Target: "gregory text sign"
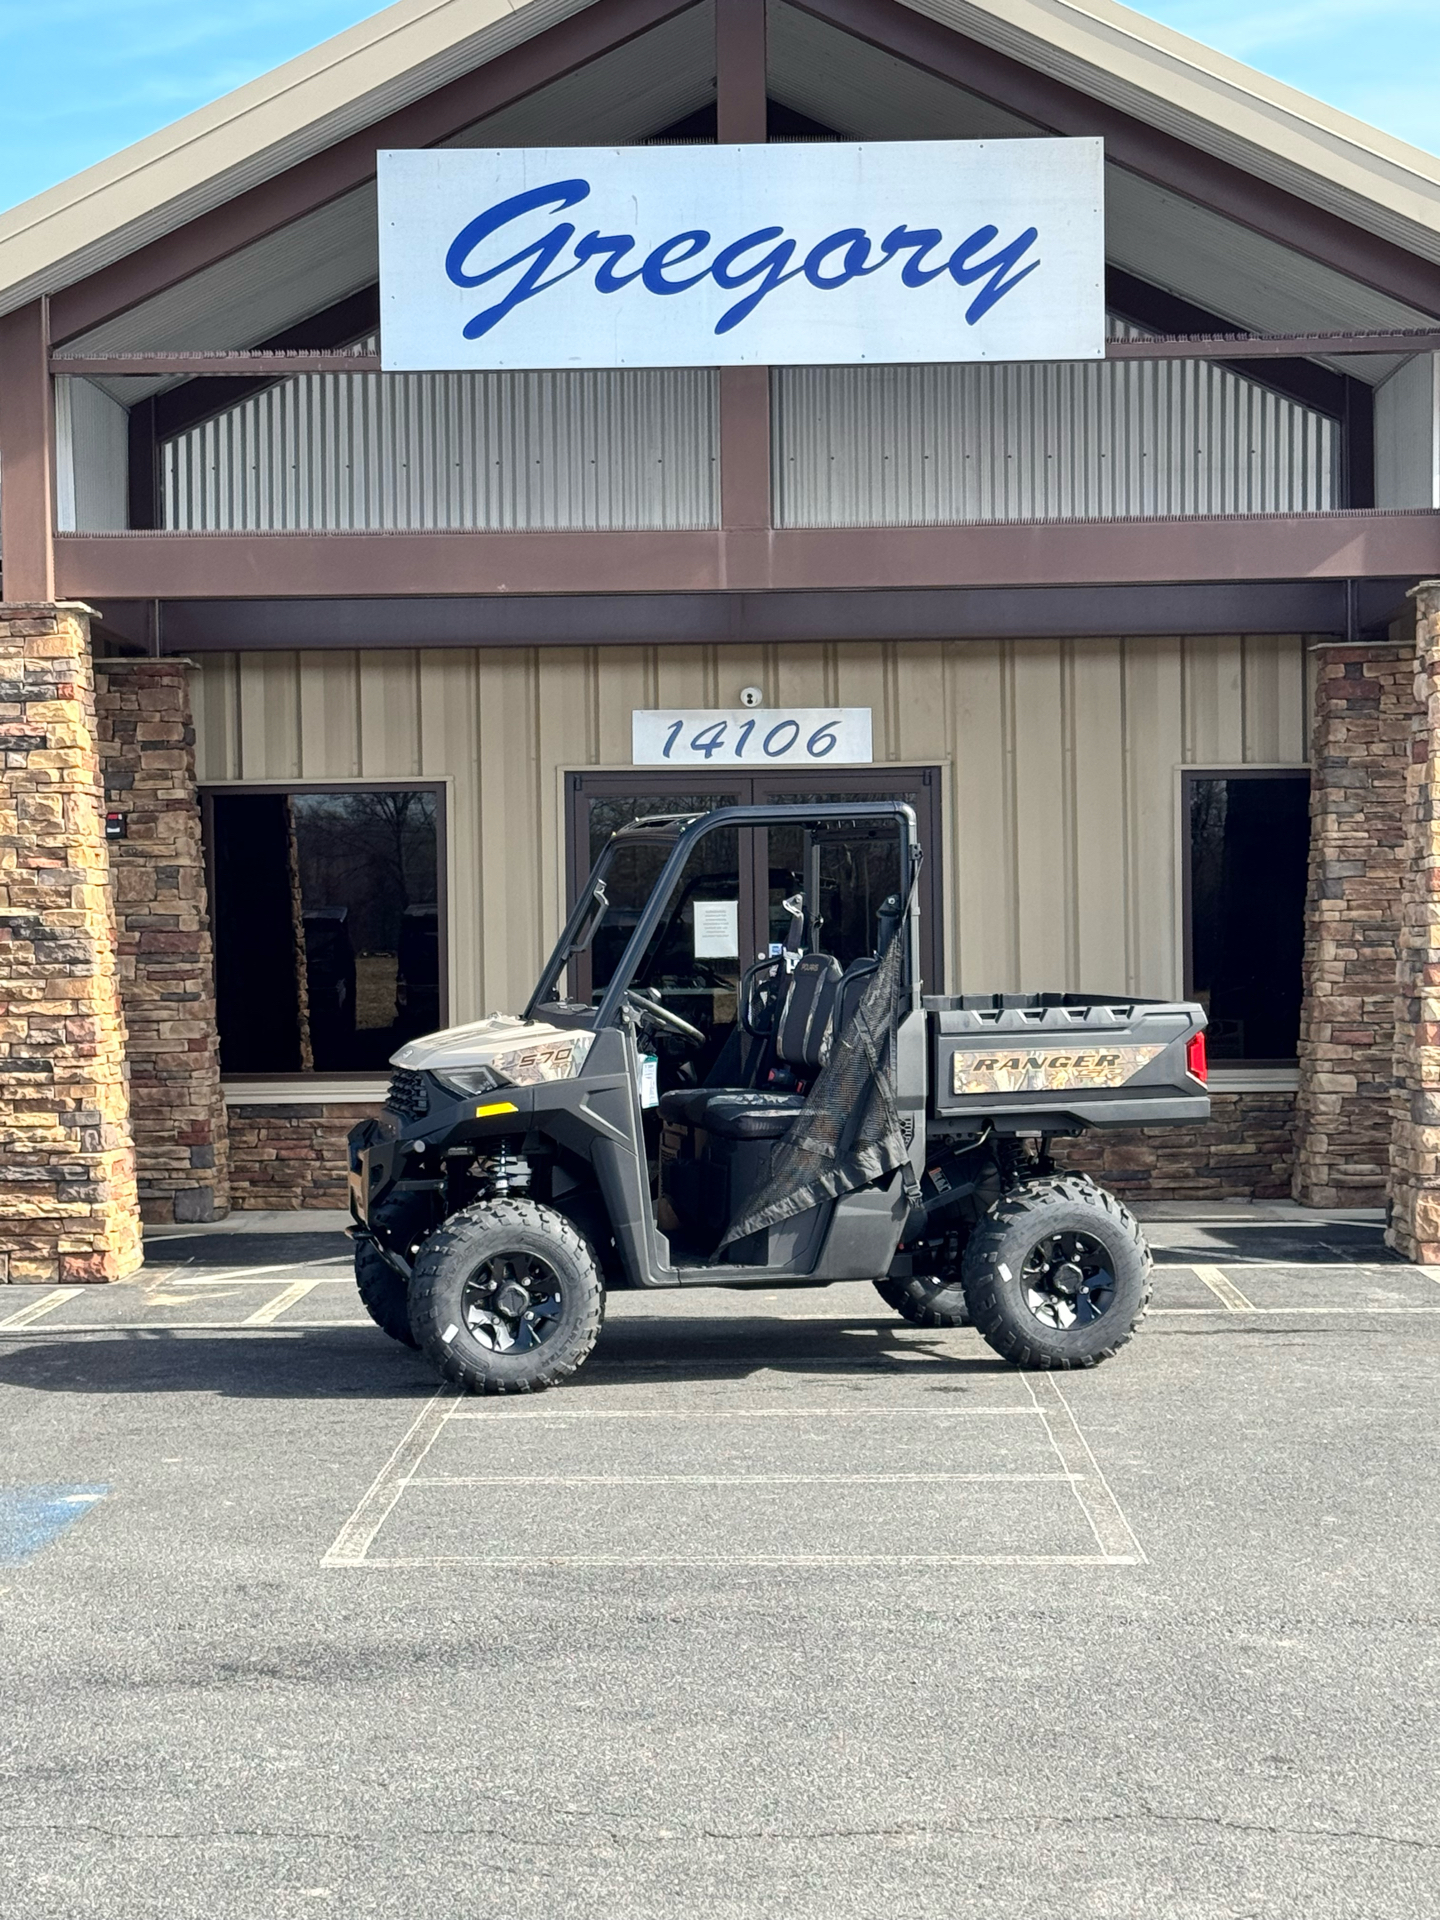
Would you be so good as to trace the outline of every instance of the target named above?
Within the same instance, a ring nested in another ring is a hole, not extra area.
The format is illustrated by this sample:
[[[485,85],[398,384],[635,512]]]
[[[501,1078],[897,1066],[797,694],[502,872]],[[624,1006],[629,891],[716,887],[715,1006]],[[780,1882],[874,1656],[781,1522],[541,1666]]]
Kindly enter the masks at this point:
[[[379,154],[379,221],[383,366],[389,370],[878,363],[1101,358],[1104,352],[1102,143],[1095,139],[1012,139],[976,142],[400,151]]]

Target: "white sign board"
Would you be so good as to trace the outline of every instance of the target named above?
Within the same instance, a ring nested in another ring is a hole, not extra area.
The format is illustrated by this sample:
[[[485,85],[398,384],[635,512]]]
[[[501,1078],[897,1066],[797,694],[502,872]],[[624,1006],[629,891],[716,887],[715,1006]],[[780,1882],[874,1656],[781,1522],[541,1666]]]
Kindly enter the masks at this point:
[[[728,710],[633,710],[632,715],[632,762],[638,766],[772,766],[868,764],[872,762],[872,709],[816,708],[738,709]]]
[[[697,900],[693,904],[693,949],[695,958],[732,958],[739,956],[738,900]]]
[[[1098,138],[996,140],[724,146],[386,151],[378,155],[382,365],[388,371],[1055,360],[1104,358],[1103,144]]]

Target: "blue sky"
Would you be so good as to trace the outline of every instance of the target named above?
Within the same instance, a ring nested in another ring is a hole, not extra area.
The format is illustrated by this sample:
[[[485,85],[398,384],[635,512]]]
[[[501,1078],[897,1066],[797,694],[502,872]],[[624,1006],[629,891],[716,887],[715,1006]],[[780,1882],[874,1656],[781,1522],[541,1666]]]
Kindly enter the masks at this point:
[[[0,117],[0,208],[13,205],[317,43],[376,9],[352,0],[144,0],[0,0],[0,72],[5,82],[5,111]],[[1153,0],[1139,10],[1431,151],[1440,151],[1440,0]]]

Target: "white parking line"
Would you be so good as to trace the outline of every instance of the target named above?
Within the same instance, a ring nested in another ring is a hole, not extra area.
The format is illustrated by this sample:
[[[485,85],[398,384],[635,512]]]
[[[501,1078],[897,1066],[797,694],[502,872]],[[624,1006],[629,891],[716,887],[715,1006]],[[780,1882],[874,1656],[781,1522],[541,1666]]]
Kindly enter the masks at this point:
[[[1405,1315],[1420,1316],[1440,1314],[1440,1306],[1410,1304],[1393,1306],[1371,1305],[1318,1305],[1260,1306],[1249,1304],[1243,1308],[1187,1307],[1153,1307],[1147,1310],[1147,1318],[1162,1316],[1195,1316],[1222,1319],[1235,1315],[1254,1317],[1292,1317],[1300,1315],[1328,1315],[1346,1317],[1361,1317]]]
[[[350,1265],[348,1258],[338,1260],[316,1261],[294,1260],[267,1265],[237,1268],[188,1277],[183,1264],[168,1271],[166,1278],[170,1281],[199,1286],[232,1284],[238,1280],[258,1279],[280,1273],[291,1273],[319,1266]]]
[[[23,1329],[68,1301],[87,1290],[84,1285],[58,1288],[42,1296],[0,1321],[0,1331]]]
[[[244,1269],[237,1273],[194,1273],[182,1266],[169,1271],[168,1282],[189,1288],[218,1287],[233,1287],[252,1276],[259,1276],[255,1284],[273,1284],[276,1274],[289,1272],[310,1275],[314,1266],[321,1263],[292,1262],[261,1268]],[[348,1273],[315,1275],[311,1283],[317,1286],[353,1286],[352,1276]],[[150,1284],[150,1275],[146,1273],[147,1292]]]
[[[1052,1374],[1026,1375],[1021,1376],[1033,1397],[1051,1442],[1100,1549],[1108,1564],[1145,1564],[1146,1557],[1075,1418],[1073,1411]],[[1054,1402],[1055,1419],[1042,1400]]]
[[[905,1415],[952,1419],[1008,1415],[1032,1416],[1037,1410],[1032,1404],[976,1408],[916,1406],[885,1407],[721,1408],[630,1409],[626,1408],[536,1409],[497,1406],[457,1410],[451,1417],[456,1420],[487,1420],[493,1423],[528,1421],[570,1421],[594,1419],[641,1419],[696,1420],[829,1418],[870,1420],[877,1416],[894,1417]]]
[[[989,1408],[885,1407],[573,1409],[481,1408],[444,1390],[425,1406],[321,1561],[324,1566],[380,1570],[470,1568],[492,1570],[588,1568],[956,1568],[968,1566],[1137,1566],[1147,1559],[1058,1386],[1046,1375],[1038,1393],[1028,1376],[1018,1376],[1029,1404]],[[1099,1551],[1092,1554],[979,1553],[975,1554],[463,1554],[372,1554],[371,1549],[406,1490],[413,1487],[684,1487],[1057,1484],[1071,1488]],[[572,1422],[587,1420],[872,1419],[876,1416],[940,1418],[959,1423],[988,1415],[1017,1413],[1041,1422],[1061,1471],[1040,1473],[684,1474],[527,1474],[423,1475],[419,1469],[444,1427],[453,1420]]]
[[[368,1548],[461,1399],[453,1387],[443,1385],[424,1406],[322,1559],[321,1566],[351,1566],[364,1563]]]
[[[367,1315],[352,1318],[315,1321],[286,1322],[277,1326],[254,1325],[246,1321],[166,1321],[161,1319],[67,1324],[58,1327],[18,1325],[0,1321],[0,1335],[10,1334],[59,1339],[80,1335],[92,1336],[121,1333],[142,1333],[155,1336],[185,1333],[234,1334],[268,1332],[277,1335],[375,1327]]]
[[[807,1485],[830,1486],[959,1483],[1010,1483],[1069,1482],[1080,1476],[1064,1473],[903,1473],[808,1475],[557,1475],[410,1476],[408,1486],[454,1487],[469,1486],[714,1486]]]
[[[315,1279],[301,1279],[292,1283],[249,1316],[244,1322],[245,1326],[263,1326],[272,1324],[293,1306],[306,1297],[320,1282]]]
[[[987,1555],[817,1555],[621,1556],[558,1554],[539,1556],[470,1556],[464,1555],[365,1557],[344,1564],[372,1570],[476,1568],[531,1571],[545,1569],[613,1568],[621,1570],[707,1568],[839,1568],[940,1569],[973,1566],[1006,1567],[1097,1567],[1136,1564],[1135,1559],[1098,1554],[1086,1555],[991,1554]],[[342,1564],[328,1559],[321,1564]]]
[[[1230,1312],[1251,1313],[1256,1310],[1254,1305],[1242,1291],[1230,1281],[1222,1267],[1207,1265],[1193,1265],[1190,1270],[1224,1305]]]

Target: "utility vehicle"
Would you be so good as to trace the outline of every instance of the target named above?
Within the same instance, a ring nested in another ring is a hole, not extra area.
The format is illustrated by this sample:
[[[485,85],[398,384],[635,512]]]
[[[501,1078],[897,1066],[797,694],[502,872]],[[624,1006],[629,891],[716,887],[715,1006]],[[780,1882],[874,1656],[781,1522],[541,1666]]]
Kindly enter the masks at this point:
[[[610,836],[521,1016],[497,1015],[411,1041],[398,1052],[385,1110],[349,1135],[358,1290],[371,1316],[391,1336],[422,1349],[444,1377],[478,1392],[531,1392],[571,1376],[595,1346],[608,1289],[700,1285],[775,1289],[869,1280],[900,1316],[930,1327],[970,1323],[1005,1358],[1024,1367],[1082,1368],[1110,1356],[1130,1337],[1148,1302],[1150,1257],[1137,1222],[1119,1201],[1084,1177],[1056,1170],[1051,1143],[1086,1128],[1199,1122],[1209,1117],[1201,1008],[1109,994],[926,995],[921,991],[917,816],[899,800],[735,807],[638,819]],[[740,954],[736,835],[769,835],[769,941],[747,964]]]

